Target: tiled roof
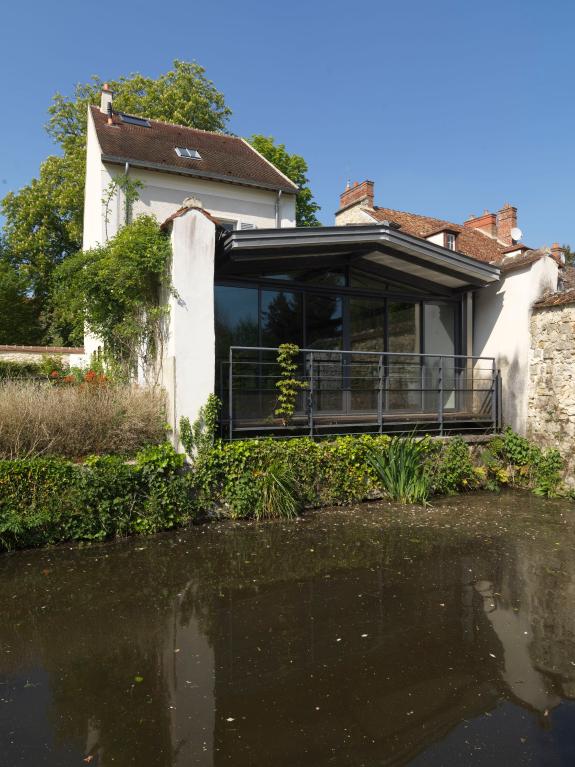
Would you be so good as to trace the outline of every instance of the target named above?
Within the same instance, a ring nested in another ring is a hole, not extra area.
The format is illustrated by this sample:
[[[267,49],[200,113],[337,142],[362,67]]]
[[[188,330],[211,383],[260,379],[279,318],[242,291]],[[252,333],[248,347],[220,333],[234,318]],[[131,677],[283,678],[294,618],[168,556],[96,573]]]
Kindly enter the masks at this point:
[[[515,256],[506,256],[501,265],[502,272],[509,272],[518,269],[536,262],[546,255],[548,254],[543,250],[528,250]]]
[[[495,240],[479,231],[468,228],[440,219],[387,208],[376,207],[372,209],[365,208],[366,212],[379,221],[392,221],[398,223],[406,233],[419,237],[425,238],[442,230],[459,231],[457,238],[457,251],[481,261],[489,263],[500,263],[504,256],[504,247]]]
[[[122,163],[127,161],[150,169],[260,187],[280,190],[294,194],[298,187],[285,176],[241,138],[150,120],[150,128],[125,122],[117,115],[113,115],[113,125],[108,125],[107,117],[97,106],[92,106],[91,111],[104,160]],[[176,147],[196,149],[202,158],[195,160],[177,156]]]
[[[575,287],[561,292],[556,292],[542,298],[541,300],[534,304],[534,308],[538,309],[564,305],[575,303]]]
[[[565,290],[575,288],[575,267],[567,265],[564,268],[561,274],[561,279],[564,286]]]

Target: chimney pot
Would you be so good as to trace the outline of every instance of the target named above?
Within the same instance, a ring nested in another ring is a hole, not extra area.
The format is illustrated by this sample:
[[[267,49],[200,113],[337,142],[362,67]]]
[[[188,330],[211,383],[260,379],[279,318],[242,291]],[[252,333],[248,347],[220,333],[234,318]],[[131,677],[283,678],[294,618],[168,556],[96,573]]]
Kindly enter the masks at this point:
[[[464,223],[464,228],[471,229],[476,229],[481,231],[493,238],[497,237],[496,222],[496,215],[486,210],[482,215],[478,216],[471,215]]]

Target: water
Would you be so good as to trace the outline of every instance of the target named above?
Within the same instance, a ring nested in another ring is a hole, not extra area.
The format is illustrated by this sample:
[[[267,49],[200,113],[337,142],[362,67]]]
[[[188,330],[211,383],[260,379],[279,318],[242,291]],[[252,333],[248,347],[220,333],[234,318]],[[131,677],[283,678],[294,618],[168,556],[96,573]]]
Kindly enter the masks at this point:
[[[315,513],[298,523],[214,524],[183,532],[83,548],[65,547],[0,556],[0,766],[81,765],[157,767],[203,765],[319,767],[330,765],[574,765],[575,753],[575,508],[565,502],[540,500],[529,496],[479,494],[441,502],[429,510],[373,505]]]

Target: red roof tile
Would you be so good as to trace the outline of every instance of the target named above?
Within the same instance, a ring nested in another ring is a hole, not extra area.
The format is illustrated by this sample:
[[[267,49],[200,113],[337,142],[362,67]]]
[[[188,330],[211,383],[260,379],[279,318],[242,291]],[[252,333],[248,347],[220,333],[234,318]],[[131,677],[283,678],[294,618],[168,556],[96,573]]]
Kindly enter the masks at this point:
[[[543,297],[541,300],[534,304],[534,309],[539,309],[570,304],[575,303],[575,288],[570,289],[562,292],[556,292]]]
[[[151,169],[272,189],[278,189],[295,195],[298,187],[241,138],[150,120],[150,128],[122,122],[120,116],[114,115],[113,125],[108,124],[106,115],[93,105],[91,111],[104,160],[121,163],[130,162]],[[196,149],[202,158],[197,160],[179,157],[176,153],[176,147]]]
[[[459,232],[456,243],[456,250],[461,253],[487,263],[500,263],[504,256],[504,246],[480,231],[468,228],[440,219],[387,208],[377,207],[373,209],[364,209],[378,221],[392,221],[400,225],[401,229],[407,233],[421,238],[425,238],[437,232],[446,230]]]

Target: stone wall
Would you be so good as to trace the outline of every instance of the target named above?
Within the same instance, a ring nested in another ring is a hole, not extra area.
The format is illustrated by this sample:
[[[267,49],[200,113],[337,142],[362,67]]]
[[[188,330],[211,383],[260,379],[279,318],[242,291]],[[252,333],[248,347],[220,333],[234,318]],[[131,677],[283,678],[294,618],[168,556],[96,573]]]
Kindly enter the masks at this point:
[[[57,357],[61,359],[63,364],[67,364],[71,366],[83,366],[86,362],[85,355],[83,347],[60,347],[32,346],[0,345],[0,361],[10,362],[31,363],[41,362],[45,357]]]
[[[541,445],[558,448],[567,461],[567,477],[571,485],[575,483],[575,302],[561,305],[536,306],[531,317],[531,344],[529,360],[527,435]]]

